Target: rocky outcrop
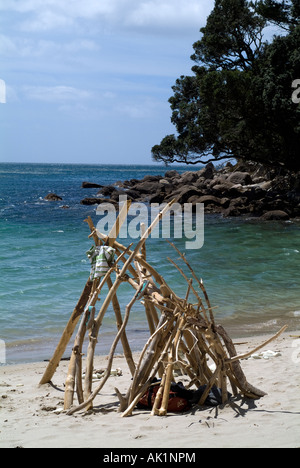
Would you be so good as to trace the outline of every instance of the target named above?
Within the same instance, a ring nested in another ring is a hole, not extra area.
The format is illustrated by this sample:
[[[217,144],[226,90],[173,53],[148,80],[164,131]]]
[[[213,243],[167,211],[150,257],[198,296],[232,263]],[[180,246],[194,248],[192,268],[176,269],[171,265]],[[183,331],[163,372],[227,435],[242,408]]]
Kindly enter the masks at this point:
[[[49,201],[62,201],[63,199],[61,197],[54,193],[49,193],[44,199],[44,200]]]
[[[240,216],[244,215],[269,220],[279,219],[284,220],[300,216],[300,179],[299,174],[289,175],[278,175],[272,170],[268,171],[260,165],[254,164],[238,164],[234,167],[229,162],[224,168],[217,170],[211,163],[199,171],[190,171],[180,174],[175,170],[166,171],[164,175],[152,176],[147,176],[142,180],[132,179],[113,185],[102,187],[97,197],[84,199],[82,204],[100,204],[110,200],[114,203],[118,202],[120,195],[125,195],[133,201],[148,203],[164,203],[176,198],[180,204],[189,203],[194,207],[198,203],[204,203],[206,213],[216,213],[226,217]]]
[[[93,188],[101,188],[104,186],[95,183],[85,182],[82,183],[82,188],[86,189]]]
[[[286,212],[278,210],[273,210],[275,211],[269,211],[265,213],[265,214],[261,216],[261,219],[266,221],[273,220],[288,220],[290,219],[288,214]]]

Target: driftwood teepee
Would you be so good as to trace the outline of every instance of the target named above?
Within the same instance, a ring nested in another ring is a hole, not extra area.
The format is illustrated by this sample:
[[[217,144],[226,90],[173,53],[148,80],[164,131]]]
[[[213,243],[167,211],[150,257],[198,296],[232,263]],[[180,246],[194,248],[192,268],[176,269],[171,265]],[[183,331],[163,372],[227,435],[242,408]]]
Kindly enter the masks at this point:
[[[189,277],[173,260],[169,259],[173,266],[179,271],[187,285],[186,297],[181,298],[170,288],[162,276],[147,262],[145,243],[154,228],[171,207],[173,202],[169,203],[145,232],[135,248],[123,246],[116,240],[122,224],[126,218],[130,205],[129,201],[123,207],[110,236],[105,236],[96,230],[91,219],[87,219],[95,245],[105,244],[114,248],[117,255],[115,262],[103,277],[88,281],[64,331],[61,339],[40,383],[49,383],[79,322],[65,384],[65,409],[71,414],[83,409],[91,409],[94,399],[100,392],[109,378],[117,345],[121,341],[132,379],[126,395],[122,395],[117,388],[122,416],[129,416],[141,398],[149,388],[154,378],[158,375],[161,379],[152,412],[153,415],[166,415],[168,405],[171,383],[175,381],[175,371],[187,376],[190,382],[189,388],[206,385],[206,390],[199,401],[200,405],[204,403],[211,389],[215,385],[221,389],[223,404],[227,401],[229,384],[234,395],[240,394],[253,399],[263,397],[265,393],[249,384],[241,368],[239,361],[266,345],[284,331],[286,326],[270,340],[246,355],[238,356],[234,344],[223,327],[215,323],[212,307],[202,281],[198,278],[182,253],[172,244],[189,273]],[[94,356],[100,328],[104,317],[111,303],[115,313],[118,331],[111,347],[107,367],[98,386],[93,389]],[[150,332],[150,336],[142,351],[138,363],[134,361],[126,333],[126,329],[132,308],[137,301],[142,301]],[[133,296],[126,308],[123,316],[117,296],[118,287],[124,282],[129,283],[133,289]],[[88,331],[89,337],[85,371],[83,374],[82,352],[83,342]],[[96,306],[102,289],[106,283],[110,290],[102,302],[98,315],[96,315]],[[79,405],[73,404],[76,392]],[[207,364],[210,360],[214,365],[214,370]]]

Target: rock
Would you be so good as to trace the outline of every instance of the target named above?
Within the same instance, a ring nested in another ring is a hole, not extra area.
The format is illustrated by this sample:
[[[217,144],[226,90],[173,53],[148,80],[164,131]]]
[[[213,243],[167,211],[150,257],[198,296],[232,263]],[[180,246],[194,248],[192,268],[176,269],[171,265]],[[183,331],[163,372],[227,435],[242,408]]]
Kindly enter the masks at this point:
[[[163,179],[163,177],[159,175],[148,175],[144,177],[143,182],[157,182],[161,180],[159,179]]]
[[[62,201],[63,199],[61,197],[54,193],[49,193],[44,199],[48,201]]]
[[[252,183],[252,179],[249,173],[245,172],[234,172],[228,177],[228,181],[236,185],[240,184],[243,185],[251,185]]]
[[[288,220],[290,219],[289,215],[285,212],[280,210],[276,210],[274,211],[269,211],[260,217],[260,219],[267,221],[272,220]]]
[[[240,197],[230,200],[228,198],[226,204],[225,203],[225,198],[224,201],[224,209],[226,205],[228,206],[223,213],[224,218],[225,217],[236,217],[250,212],[250,209],[248,201],[246,197]]]
[[[86,189],[89,188],[101,188],[104,186],[95,183],[85,182],[82,183],[82,188]]]
[[[125,195],[129,196],[127,197],[133,200],[138,200],[136,199],[140,198],[140,193],[137,191],[133,189],[130,189],[125,192],[124,191],[124,195]]]
[[[154,182],[148,181],[144,181],[146,182],[141,182],[135,185],[134,185],[133,189],[141,194],[145,194],[149,195],[155,193],[158,189],[160,186],[159,182],[157,181],[152,181]]]
[[[198,199],[198,203],[204,203],[204,205],[212,204],[216,205],[220,205],[222,204],[222,200],[219,198],[212,195],[206,195],[204,196],[203,196]]]
[[[213,164],[212,163],[208,163],[202,170],[198,171],[198,177],[202,177],[206,179],[213,179],[215,174],[215,169]]]
[[[140,180],[136,179],[132,179],[130,180],[125,180],[122,185],[125,188],[131,188],[135,185],[141,182]]]
[[[170,185],[171,183],[169,180],[165,179],[161,179],[159,182],[160,184],[165,185]]]
[[[231,205],[223,212],[223,217],[237,217],[241,215],[241,213],[240,209],[235,206]]]
[[[131,199],[131,198],[127,193],[122,190],[115,189],[115,190],[110,196],[110,200],[113,200],[117,202],[119,201],[119,197],[122,196],[127,195],[127,197]]]
[[[217,170],[211,162],[199,171],[189,171],[181,175],[175,170],[166,171],[164,176],[149,175],[140,180],[135,179],[129,180],[104,187],[88,182],[83,183],[83,188],[101,188],[97,197],[88,197],[80,203],[88,205],[97,205],[110,202],[117,207],[120,195],[127,195],[128,199],[144,203],[166,203],[175,198],[181,204],[190,203],[193,210],[197,203],[204,203],[206,213],[221,213],[225,216],[238,216],[246,214],[267,219],[287,219],[300,216],[300,180],[296,173],[291,178],[285,174],[278,176],[276,171],[270,171],[253,164],[238,163],[235,167],[229,164],[224,168]],[[48,194],[49,199],[62,200],[54,194]]]
[[[101,189],[98,193],[98,195],[101,195],[105,197],[110,197],[114,192],[118,191],[116,187],[111,185],[110,185],[102,188]]]
[[[237,198],[243,195],[247,190],[244,186],[240,184],[235,184],[237,185],[233,185],[228,191],[228,195],[232,198]]]
[[[124,188],[124,185],[122,181],[116,181],[113,185],[118,188]]]
[[[156,203],[160,204],[164,202],[165,198],[165,193],[161,192],[163,191],[159,191],[149,197],[149,204]]]
[[[103,199],[97,198],[91,198],[89,197],[82,200],[81,199],[81,203],[82,205],[86,205],[88,206],[101,204],[103,201]]]
[[[174,170],[170,170],[165,173],[165,178],[170,179],[176,178],[180,177],[180,173],[179,175],[178,171]]]
[[[227,181],[223,181],[223,183],[218,183],[218,184],[213,186],[212,190],[213,192],[222,193],[220,194],[228,193],[230,189],[234,186],[233,184]]]
[[[103,198],[99,198],[93,197],[95,198],[89,198],[89,197],[82,200],[81,199],[81,204],[84,205],[90,206],[93,205],[98,205],[102,204],[113,205],[114,207],[118,207],[118,203],[116,201]]]
[[[187,203],[190,198],[195,195],[197,195],[199,197],[203,194],[195,187],[185,186],[183,187],[172,194],[170,199],[173,198],[177,198],[178,203],[184,204],[182,203]]]
[[[193,184],[198,178],[199,177],[197,172],[185,172],[181,177],[178,182],[182,185],[184,186],[185,185]]]
[[[57,407],[55,406],[45,406],[47,405],[41,407],[41,411],[50,412],[56,411],[57,409]]]

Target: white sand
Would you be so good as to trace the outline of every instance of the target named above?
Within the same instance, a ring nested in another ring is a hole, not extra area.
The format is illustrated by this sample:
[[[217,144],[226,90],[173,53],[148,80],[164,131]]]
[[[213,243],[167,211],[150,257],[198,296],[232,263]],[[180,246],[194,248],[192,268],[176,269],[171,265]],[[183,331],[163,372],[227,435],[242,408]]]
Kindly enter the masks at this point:
[[[68,416],[64,413],[54,414],[53,409],[63,409],[64,385],[68,363],[62,363],[53,379],[54,387],[47,385],[39,387],[38,383],[46,367],[46,363],[0,367],[0,448],[24,447],[29,448],[63,447],[122,448],[186,448],[221,447],[288,447],[293,448],[300,447],[300,339],[294,338],[300,333],[287,333],[266,348],[282,355],[268,359],[250,359],[242,362],[242,366],[250,383],[267,392],[269,395],[258,401],[238,400],[224,407],[194,410],[186,414],[171,414],[166,417],[151,417],[149,412],[136,410],[131,418],[121,418],[117,411],[118,401],[114,391],[115,386],[125,393],[130,383],[130,377],[124,358],[116,358],[113,366],[123,369],[123,377],[111,377],[101,393],[94,402],[96,412],[92,414],[79,413],[73,416]],[[257,338],[236,340],[246,343],[238,346],[238,353],[252,349],[263,341],[262,337]],[[105,358],[97,358],[96,367],[105,367]]]

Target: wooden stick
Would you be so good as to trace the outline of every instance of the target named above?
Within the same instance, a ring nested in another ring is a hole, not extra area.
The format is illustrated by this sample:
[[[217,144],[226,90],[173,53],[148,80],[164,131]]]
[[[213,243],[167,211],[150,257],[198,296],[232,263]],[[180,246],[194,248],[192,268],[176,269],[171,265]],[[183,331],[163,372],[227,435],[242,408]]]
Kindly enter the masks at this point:
[[[168,243],[175,249],[189,269],[191,271],[192,275],[197,282],[204,295],[209,310],[210,316],[211,321],[213,326],[215,325],[215,322],[210,302],[205,288],[201,279],[200,281],[193,269],[187,260],[185,256],[175,245],[175,244],[167,240]]]
[[[203,394],[198,404],[200,405],[198,406],[203,406],[206,400],[211,389],[215,383],[217,379],[220,369],[220,367],[217,367],[214,373],[210,379],[207,385],[206,389]]]
[[[166,283],[163,277],[146,261],[144,259],[138,252],[135,256],[135,258],[141,265],[144,268],[148,271],[150,275],[152,275],[155,281],[160,285],[164,285],[167,289],[168,290],[170,295],[176,297],[176,294],[172,290]],[[127,248],[123,245],[116,241],[115,240],[114,247],[115,248],[121,251],[125,251]],[[107,240],[107,236],[103,234],[98,230],[96,230],[97,234],[99,238],[105,241]],[[128,249],[128,254],[131,255],[133,251],[129,250]],[[130,266],[129,269],[130,271]]]
[[[235,361],[230,363],[232,370],[232,375],[234,378],[235,385],[240,389],[243,394],[247,397],[254,399],[260,398],[266,395],[266,393],[257,388],[250,384],[248,382],[244,373],[242,369],[239,361]],[[231,339],[226,331],[222,326],[218,325],[216,328],[217,332],[223,339],[226,347],[231,358],[237,357],[237,353],[234,345]]]
[[[134,375],[136,369],[131,349],[128,340],[127,335],[125,329],[121,337],[121,340],[124,352],[125,357],[130,371],[132,376]],[[123,322],[120,306],[117,296],[118,295],[114,295],[112,302],[116,318],[118,331],[122,328]],[[109,277],[107,282],[108,284],[109,289],[113,288],[113,284],[111,278]]]
[[[168,322],[165,320],[165,316],[162,315],[159,323],[157,329],[149,339],[144,347],[139,360],[133,380],[132,384],[129,390],[128,400],[130,404],[134,398],[134,394],[138,386],[142,384],[140,383],[147,378],[149,374],[148,370],[152,371],[151,370],[151,366],[155,357],[156,352],[159,346],[161,339],[161,332]],[[147,351],[148,349],[148,353],[144,361],[144,357]]]
[[[111,302],[119,287],[123,281],[123,277],[139,251],[148,238],[154,228],[171,208],[175,201],[172,201],[162,210],[147,230],[138,243],[134,250],[130,255],[109,291],[103,303],[100,311],[94,325],[90,338],[87,355],[87,366],[85,380],[85,385],[84,396],[87,401],[91,392],[93,367],[94,353],[98,335],[104,316]]]
[[[161,416],[165,416],[167,413],[167,409],[169,401],[171,384],[172,382],[173,372],[174,358],[173,353],[174,355],[174,346],[172,346],[172,350],[169,355],[168,362],[169,360],[164,376],[165,376],[165,380],[163,386],[163,392],[161,408],[158,411],[158,415]]]
[[[84,399],[87,400],[92,390],[92,380],[94,357],[95,348],[97,343],[97,339],[102,322],[104,314],[94,322],[89,338],[90,339],[87,354],[87,363],[85,376],[84,395]],[[128,201],[122,208],[116,221],[107,239],[110,246],[114,244],[115,239],[117,238],[128,213],[132,201]],[[91,217],[88,217],[86,221],[90,228],[91,234],[97,246],[101,242],[99,238]],[[117,301],[114,293],[111,298],[114,304],[114,309],[119,319],[120,317]],[[112,283],[110,279],[111,270],[105,275],[104,280],[109,282],[110,292],[112,289]],[[122,259],[124,255],[120,255],[118,260]],[[95,291],[98,297],[99,291]],[[126,249],[124,253],[128,250]]]
[[[143,285],[142,284],[140,288],[135,295],[126,308],[126,311],[123,323],[112,345],[109,355],[107,368],[100,384],[99,385],[84,403],[75,408],[71,410],[66,414],[71,415],[80,410],[89,406],[104,386],[110,375],[114,357],[114,354],[119,341],[126,328],[129,318],[131,310],[139,295],[142,289]]]
[[[159,353],[159,357],[156,361],[152,369],[152,372],[149,377],[145,382],[139,389],[136,395],[122,415],[121,418],[131,415],[133,410],[137,404],[140,399],[145,393],[151,385],[154,378],[164,358],[167,353],[170,346],[174,338],[174,334],[176,333],[176,330],[173,330],[169,337],[169,339],[165,342],[165,346],[162,352]]]
[[[233,363],[240,360],[248,358],[248,357],[257,352],[269,344],[273,341],[277,339],[280,335],[286,331],[288,327],[288,325],[282,327],[281,330],[272,337],[266,341],[262,344],[257,347],[253,350],[241,355],[236,356],[226,360],[228,361],[226,362]]]
[[[78,371],[81,369],[81,361],[82,345],[83,341],[86,331],[86,325],[88,317],[88,310],[87,308],[84,314],[76,336],[71,358],[69,364],[68,373],[65,385],[65,389],[64,408],[66,410],[70,408],[73,403],[75,383],[77,381],[77,392],[79,403],[82,403],[83,399],[82,383],[81,372]],[[76,378],[76,369],[77,370],[77,380]]]
[[[93,282],[89,281],[86,284],[81,296],[69,320],[57,347],[51,360],[50,361],[40,382],[40,386],[49,383],[54,375],[63,355],[72,336],[89,299],[92,288]]]
[[[152,408],[151,415],[152,416],[159,415],[159,406],[163,397],[164,390],[165,386],[166,378],[166,369],[162,377],[158,392],[157,392],[155,400]]]
[[[66,382],[65,401],[64,405],[65,409],[69,409],[73,403],[73,399],[75,384],[77,380],[77,391],[79,402],[81,403],[83,391],[82,388],[82,378],[79,379],[79,373],[82,373],[81,355],[82,345],[86,330],[86,323],[89,311],[89,307],[93,307],[96,305],[100,292],[105,284],[110,278],[112,272],[125,253],[122,253],[113,266],[105,275],[100,283],[100,279],[95,279],[93,283],[92,292],[86,307],[84,315],[76,337],[69,365],[68,374]],[[76,380],[76,373],[78,378]]]

